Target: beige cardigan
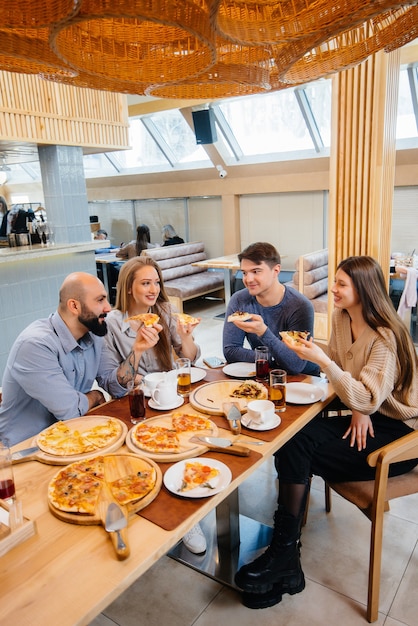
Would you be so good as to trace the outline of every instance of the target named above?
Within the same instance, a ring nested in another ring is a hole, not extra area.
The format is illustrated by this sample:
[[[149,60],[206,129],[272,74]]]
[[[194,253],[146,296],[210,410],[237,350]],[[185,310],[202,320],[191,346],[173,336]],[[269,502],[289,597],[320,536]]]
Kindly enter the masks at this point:
[[[333,314],[332,323],[332,331],[329,344],[326,352],[333,361],[324,371],[328,379],[332,384],[335,391],[343,403],[351,409],[355,409],[365,414],[371,414],[378,411],[387,416],[405,421],[411,428],[418,429],[418,376],[416,376],[411,387],[408,404],[404,404],[399,397],[399,392],[394,391],[394,384],[397,377],[397,364],[395,339],[393,333],[388,329],[382,327],[381,332],[386,341],[376,332],[368,327],[356,341],[352,341],[350,318],[347,311],[336,309]],[[393,346],[393,351],[389,348],[388,344]]]

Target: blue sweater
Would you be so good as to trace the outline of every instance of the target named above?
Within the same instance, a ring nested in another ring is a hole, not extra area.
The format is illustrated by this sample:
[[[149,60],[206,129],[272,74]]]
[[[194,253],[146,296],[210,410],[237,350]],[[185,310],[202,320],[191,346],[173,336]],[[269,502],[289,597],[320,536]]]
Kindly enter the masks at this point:
[[[262,337],[242,331],[232,322],[225,321],[223,332],[223,349],[225,358],[229,362],[255,362],[254,349],[258,346],[263,345],[269,348],[273,366],[284,369],[290,374],[302,374],[319,375],[319,368],[316,364],[301,359],[283,343],[279,335],[279,331],[296,330],[313,332],[314,312],[311,302],[302,294],[290,287],[286,287],[283,299],[277,306],[265,307],[258,303],[257,299],[249,294],[248,289],[243,289],[234,293],[229,302],[226,314],[226,318],[235,311],[243,311],[261,315],[268,328]],[[246,338],[251,348],[243,347]]]

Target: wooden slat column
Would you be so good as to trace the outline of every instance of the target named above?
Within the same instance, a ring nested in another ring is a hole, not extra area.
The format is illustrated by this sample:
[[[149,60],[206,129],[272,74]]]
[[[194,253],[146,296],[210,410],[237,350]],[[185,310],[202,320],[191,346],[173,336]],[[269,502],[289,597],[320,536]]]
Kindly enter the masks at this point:
[[[389,54],[379,52],[360,65],[337,74],[333,80],[332,138],[331,145],[329,219],[328,243],[329,251],[329,278],[331,286],[337,263],[347,256],[369,254],[381,263],[385,275],[389,276],[389,268],[396,147],[396,128],[400,59],[400,50]],[[332,298],[329,298],[329,315],[332,310]]]

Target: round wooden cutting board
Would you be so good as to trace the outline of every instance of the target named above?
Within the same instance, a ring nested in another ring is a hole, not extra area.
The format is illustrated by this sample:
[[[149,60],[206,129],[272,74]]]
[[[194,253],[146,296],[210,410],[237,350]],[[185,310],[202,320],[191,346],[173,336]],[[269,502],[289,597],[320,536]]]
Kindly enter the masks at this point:
[[[244,380],[230,380],[226,381],[215,381],[204,384],[199,387],[192,392],[189,397],[190,404],[197,410],[210,415],[224,415],[223,404],[227,402],[233,402],[239,405],[240,410],[242,413],[246,411],[247,405],[253,398],[248,399],[244,398],[236,398],[231,395],[233,391],[243,384]],[[267,399],[267,389],[263,386],[265,390],[265,399]]]
[[[76,461],[94,457],[100,454],[106,454],[117,451],[124,443],[128,429],[127,425],[119,419],[113,417],[101,415],[89,415],[65,421],[65,424],[69,427],[71,431],[85,431],[95,426],[104,424],[110,420],[117,423],[119,427],[119,434],[115,436],[114,440],[104,447],[86,453],[75,455],[54,455],[46,452],[40,449],[32,455],[24,458],[26,461],[35,460],[48,464],[55,465],[67,465]],[[41,433],[38,434],[32,442],[32,446],[38,446],[38,438]]]
[[[180,441],[181,449],[180,453],[153,453],[143,450],[137,445],[132,437],[132,433],[133,429],[130,429],[126,438],[126,446],[133,452],[147,458],[153,459],[158,462],[163,463],[174,462],[203,454],[208,451],[208,447],[189,441],[189,439],[195,435],[208,436],[218,436],[219,430],[215,423],[211,422],[212,426],[210,430],[188,431],[177,434]],[[169,428],[172,428],[171,413],[151,418],[146,420],[147,424]]]
[[[105,481],[112,481],[130,474],[146,470],[153,469],[155,473],[155,484],[152,490],[144,497],[136,502],[130,503],[124,506],[119,505],[122,510],[126,511],[127,515],[131,516],[144,508],[154,500],[160,491],[162,483],[162,474],[161,470],[153,460],[141,457],[134,454],[126,453],[128,454],[103,455],[105,460]],[[109,486],[104,482],[94,516],[81,513],[71,513],[62,511],[54,506],[50,499],[48,493],[48,502],[50,511],[58,518],[66,522],[83,525],[99,525],[104,523],[107,507],[110,502],[117,502],[112,496]],[[62,470],[62,467],[56,474],[51,483]],[[94,456],[102,456],[100,453]]]

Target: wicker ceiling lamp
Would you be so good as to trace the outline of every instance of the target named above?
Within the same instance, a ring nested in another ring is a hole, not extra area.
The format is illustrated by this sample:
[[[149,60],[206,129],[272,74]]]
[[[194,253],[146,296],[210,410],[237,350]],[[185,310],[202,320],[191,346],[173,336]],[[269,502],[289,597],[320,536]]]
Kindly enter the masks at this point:
[[[192,99],[213,99],[254,94],[263,92],[270,89],[270,82],[269,78],[272,52],[267,46],[253,47],[241,46],[218,38],[216,47],[217,53],[217,61],[211,68],[198,76],[172,85],[152,85],[146,90],[146,94],[158,97]]]
[[[97,76],[133,83],[165,83],[176,82],[196,75],[208,69],[215,61],[215,37],[204,0],[81,0],[81,7],[77,15],[54,29],[51,36],[51,46],[58,56],[75,69]]]
[[[2,28],[40,28],[49,26],[62,20],[67,19],[76,14],[79,8],[80,0],[51,0],[34,2],[34,0],[0,0],[0,23]]]
[[[315,80],[359,64],[369,56],[383,49],[388,52],[392,51],[414,39],[418,36],[418,6],[412,6],[386,12],[353,29],[345,31],[314,48],[292,65],[286,73],[280,76],[280,79],[293,84]]]
[[[79,72],[76,76],[72,77],[66,76],[62,74],[55,74],[52,72],[46,73],[42,72],[38,75],[44,80],[70,85],[76,87],[93,89],[103,91],[107,91],[119,93],[138,95],[146,95],[145,90],[149,85],[147,84],[120,81],[100,76],[96,76],[83,72]]]
[[[310,36],[324,34],[329,37],[342,29],[351,28],[387,10],[413,4],[416,0],[405,1],[407,2],[388,0],[331,0],[212,0],[211,12],[213,25],[221,35],[234,41],[249,45],[265,44],[272,45]]]
[[[52,76],[73,77],[78,74],[75,70],[65,65],[51,50],[48,43],[49,29],[45,28],[30,29],[16,28],[12,30],[4,30],[0,28],[1,49],[0,50],[0,70],[28,74],[37,74],[44,73]]]

